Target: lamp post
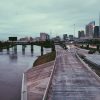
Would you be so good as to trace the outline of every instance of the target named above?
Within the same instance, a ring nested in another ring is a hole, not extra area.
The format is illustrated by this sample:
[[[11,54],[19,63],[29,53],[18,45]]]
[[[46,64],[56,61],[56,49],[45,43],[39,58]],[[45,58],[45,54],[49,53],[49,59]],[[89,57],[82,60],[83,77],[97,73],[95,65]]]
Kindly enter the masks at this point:
[[[74,40],[75,38],[75,23],[74,25]]]

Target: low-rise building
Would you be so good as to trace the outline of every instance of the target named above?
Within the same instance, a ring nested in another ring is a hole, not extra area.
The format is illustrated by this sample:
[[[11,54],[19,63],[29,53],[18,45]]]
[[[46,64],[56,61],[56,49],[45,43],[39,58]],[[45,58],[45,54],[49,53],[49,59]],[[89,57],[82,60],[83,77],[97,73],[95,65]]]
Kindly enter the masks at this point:
[[[78,31],[78,37],[79,39],[83,39],[85,36],[83,29],[82,31]]]
[[[74,40],[74,36],[73,35],[69,35],[69,40],[73,41]]]
[[[55,42],[57,42],[61,41],[61,40],[60,36],[57,36],[51,39]]]
[[[64,41],[68,40],[68,38],[67,34],[63,34],[63,39]]]
[[[35,41],[39,42],[41,40],[40,37],[36,37],[35,40]]]

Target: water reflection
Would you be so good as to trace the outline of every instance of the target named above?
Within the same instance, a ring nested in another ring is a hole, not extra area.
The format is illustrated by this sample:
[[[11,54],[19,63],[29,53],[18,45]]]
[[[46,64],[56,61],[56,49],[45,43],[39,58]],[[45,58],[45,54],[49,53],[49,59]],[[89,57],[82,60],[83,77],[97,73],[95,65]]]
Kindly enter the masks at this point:
[[[10,61],[14,60],[17,60],[18,57],[16,53],[13,53],[9,55],[9,58],[12,60]]]
[[[9,52],[9,48],[7,48],[7,54],[9,54],[10,50]]]
[[[33,51],[31,51],[31,56],[33,56]]]

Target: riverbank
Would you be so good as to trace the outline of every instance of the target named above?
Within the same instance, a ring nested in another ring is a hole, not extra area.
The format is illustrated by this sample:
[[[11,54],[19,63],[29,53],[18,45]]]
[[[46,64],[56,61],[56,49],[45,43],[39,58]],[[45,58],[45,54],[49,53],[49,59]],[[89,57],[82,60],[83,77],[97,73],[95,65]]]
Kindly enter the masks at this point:
[[[56,51],[53,51],[53,52],[46,54],[42,56],[39,56],[35,62],[34,61],[33,67],[26,71],[23,75],[24,76],[23,79],[24,81],[22,83],[22,89],[21,100],[24,100],[24,98],[28,98],[26,99],[31,100],[33,99],[38,100],[42,99],[46,89],[48,82],[50,79],[50,75],[51,75],[54,64],[55,59],[56,55]],[[25,91],[27,92],[24,92]]]
[[[46,54],[42,56],[39,56],[35,62],[34,61],[33,67],[46,63],[51,61],[55,60],[56,52],[54,50],[53,52]]]
[[[6,49],[5,49],[1,52],[0,53],[0,81],[1,79],[0,84],[0,100],[21,100],[21,93],[22,77],[23,73],[28,69],[32,68],[33,63],[37,58],[37,56],[41,55],[41,48],[38,46],[34,46],[33,56],[30,50],[30,46],[28,44],[27,47],[25,49],[25,54],[23,55],[22,51],[22,47],[23,46],[19,45],[17,47],[17,54],[14,53],[14,49],[10,48],[9,51],[9,52],[8,54]],[[49,52],[51,51],[49,50],[49,48],[47,52],[46,49],[44,49],[44,53]]]

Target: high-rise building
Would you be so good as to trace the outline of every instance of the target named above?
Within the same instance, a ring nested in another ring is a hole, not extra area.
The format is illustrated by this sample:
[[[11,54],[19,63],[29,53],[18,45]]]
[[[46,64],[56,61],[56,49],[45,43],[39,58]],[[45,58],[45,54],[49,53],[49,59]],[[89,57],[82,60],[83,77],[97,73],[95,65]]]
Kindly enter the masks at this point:
[[[93,37],[95,38],[99,38],[99,26],[95,26],[94,29],[94,33]]]
[[[93,38],[94,30],[95,25],[95,21],[90,22],[87,26],[86,24],[86,37],[90,39]]]
[[[85,37],[84,31],[82,30],[83,31],[78,31],[78,38],[81,39]]]

